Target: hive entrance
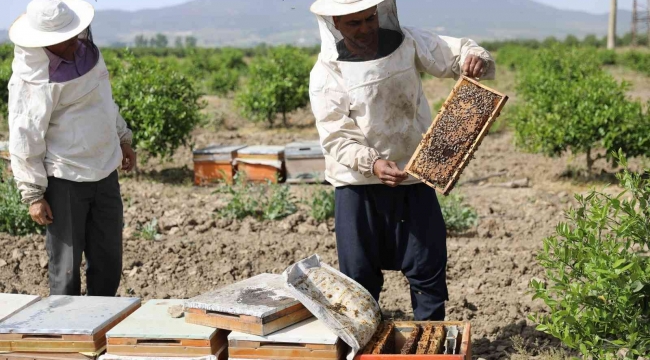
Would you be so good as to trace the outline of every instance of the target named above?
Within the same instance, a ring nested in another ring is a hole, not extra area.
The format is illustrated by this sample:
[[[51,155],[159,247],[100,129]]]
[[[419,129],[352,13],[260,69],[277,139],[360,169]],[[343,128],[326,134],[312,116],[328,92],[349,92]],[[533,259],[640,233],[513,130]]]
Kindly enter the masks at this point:
[[[507,101],[508,97],[484,86],[475,81],[468,78],[462,77],[455,86],[406,168],[408,173],[446,195],[452,190],[463,170],[467,165]]]

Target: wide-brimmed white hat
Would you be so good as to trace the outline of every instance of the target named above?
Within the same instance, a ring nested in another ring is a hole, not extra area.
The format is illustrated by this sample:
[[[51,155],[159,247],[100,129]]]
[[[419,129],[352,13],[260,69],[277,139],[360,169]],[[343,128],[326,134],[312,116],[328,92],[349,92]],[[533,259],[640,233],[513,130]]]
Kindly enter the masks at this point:
[[[383,2],[385,0],[318,0],[313,3],[310,9],[313,14],[324,16],[341,16],[355,13],[366,10]]]
[[[95,11],[92,5],[82,0],[33,0],[28,4],[26,13],[20,16],[12,25],[9,30],[9,38],[15,44],[22,47],[44,47],[54,45],[70,39],[80,34],[90,25],[94,17]]]

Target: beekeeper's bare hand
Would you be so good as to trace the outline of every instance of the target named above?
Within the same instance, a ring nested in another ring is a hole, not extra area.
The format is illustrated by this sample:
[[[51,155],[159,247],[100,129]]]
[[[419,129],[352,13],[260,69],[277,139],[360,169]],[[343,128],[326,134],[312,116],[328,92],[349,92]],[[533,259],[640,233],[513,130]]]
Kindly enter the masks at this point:
[[[473,78],[480,78],[483,74],[486,67],[486,61],[478,56],[474,55],[468,55],[463,65],[462,69],[463,75]]]
[[[48,225],[53,223],[53,218],[52,211],[48,203],[44,198],[30,205],[29,209],[29,213],[31,217],[34,221],[40,225]]]
[[[373,173],[380,179],[382,183],[391,187],[395,187],[399,185],[408,178],[408,174],[400,170],[395,162],[384,160],[377,160],[374,165]]]
[[[129,144],[122,144],[121,147],[123,155],[122,166],[122,170],[129,172],[135,168],[137,156],[136,154]]]

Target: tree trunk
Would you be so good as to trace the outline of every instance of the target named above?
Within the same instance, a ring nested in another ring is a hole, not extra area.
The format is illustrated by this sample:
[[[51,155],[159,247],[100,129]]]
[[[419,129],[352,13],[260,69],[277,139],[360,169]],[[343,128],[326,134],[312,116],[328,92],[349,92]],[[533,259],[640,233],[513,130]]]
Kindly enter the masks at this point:
[[[594,160],[591,156],[591,148],[588,148],[586,152],[587,168],[587,169],[589,176],[592,172],[593,164],[594,164]]]
[[[611,7],[609,20],[609,24],[608,39],[607,48],[611,50],[615,48],[616,44],[616,32],[617,10],[617,0],[611,0]]]
[[[287,118],[286,111],[284,111],[282,112],[283,118],[283,124],[285,128],[288,128],[288,122]]]

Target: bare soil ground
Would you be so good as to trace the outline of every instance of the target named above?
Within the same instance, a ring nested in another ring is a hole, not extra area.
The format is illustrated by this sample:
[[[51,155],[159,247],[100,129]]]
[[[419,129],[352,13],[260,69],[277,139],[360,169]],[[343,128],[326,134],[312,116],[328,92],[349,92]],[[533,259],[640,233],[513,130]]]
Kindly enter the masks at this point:
[[[558,344],[536,330],[527,317],[531,312],[546,311],[543,304],[532,300],[527,291],[529,280],[545,276],[535,260],[544,238],[552,234],[558,222],[563,220],[562,211],[572,203],[572,193],[587,191],[590,185],[561,178],[568,164],[581,165],[583,160],[569,157],[554,159],[519,152],[513,145],[513,136],[508,130],[488,135],[460,181],[504,171],[508,175],[456,188],[478,212],[481,218],[478,226],[462,234],[452,234],[448,240],[449,265],[448,278],[450,297],[447,314],[449,320],[466,320],[472,322],[474,358],[507,359],[527,350],[530,358],[536,358],[545,348],[556,349]],[[211,188],[196,188],[191,185],[191,150],[185,147],[168,163],[151,162],[144,166],[140,179],[124,176],[121,181],[125,207],[124,270],[119,295],[151,298],[186,298],[263,272],[280,273],[291,264],[313,254],[319,254],[325,262],[337,267],[337,262],[333,220],[321,224],[310,217],[304,204],[297,214],[278,222],[261,222],[256,220],[230,221],[215,217],[215,210],[225,205],[225,200]],[[292,115],[290,129],[272,129],[246,124],[233,113],[229,100],[209,98],[210,107],[206,110],[215,120],[212,125],[219,130],[198,130],[195,135],[196,147],[213,143],[230,144],[285,144],[291,141],[317,138],[310,111],[302,110]],[[48,295],[47,260],[43,236],[14,237],[0,233],[0,292],[26,293]],[[386,280],[380,303],[386,316],[398,319],[410,319],[412,315],[407,282],[400,273],[386,271]],[[425,84],[431,103],[445,97],[455,82],[428,79]],[[144,240],[137,236],[137,228],[158,218],[161,237],[158,241]],[[292,192],[298,199],[305,199],[322,186],[293,186]],[[530,187],[517,189],[498,187],[500,183],[522,178],[530,179]],[[512,94],[512,75],[491,86]]]

